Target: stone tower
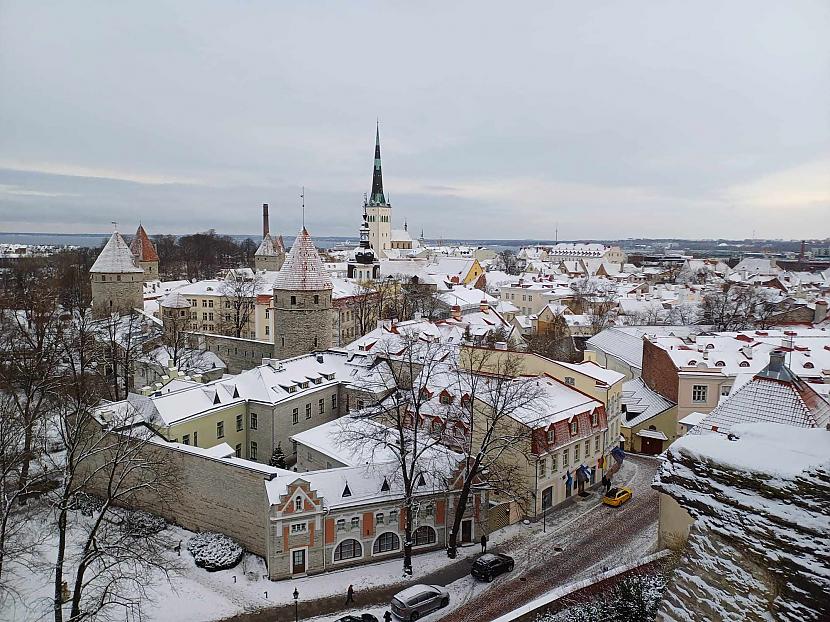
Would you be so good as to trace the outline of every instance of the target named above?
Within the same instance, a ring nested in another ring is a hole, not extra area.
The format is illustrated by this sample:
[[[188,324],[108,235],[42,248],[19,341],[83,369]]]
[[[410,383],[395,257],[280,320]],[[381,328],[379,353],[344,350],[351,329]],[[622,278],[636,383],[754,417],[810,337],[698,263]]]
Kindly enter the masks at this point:
[[[122,236],[115,230],[90,269],[93,317],[100,318],[106,317],[113,313],[123,314],[133,309],[143,309],[143,269],[136,264],[135,257]]]
[[[257,271],[261,270],[276,271],[280,270],[285,260],[285,248],[282,236],[278,236],[276,240],[270,236],[269,225],[268,204],[263,204],[263,239],[254,256],[255,268]]]
[[[303,226],[275,279],[273,289],[274,325],[274,357],[283,359],[330,347],[332,336],[332,293],[333,285],[310,235]]]
[[[391,239],[391,205],[385,197],[383,187],[379,133],[379,127],[377,127],[372,186],[372,192],[364,206],[366,212],[369,228],[369,242],[378,258],[384,258],[386,249],[390,249]]]
[[[364,205],[363,222],[359,230],[360,242],[359,248],[355,249],[354,258],[348,262],[347,269],[347,277],[359,281],[366,281],[380,279],[380,264],[373,250],[370,246],[369,237],[369,230],[367,209]]]
[[[171,344],[178,345],[181,337],[181,333],[191,329],[190,315],[191,311],[191,303],[184,295],[177,291],[173,291],[163,298],[160,304],[160,309],[166,343],[169,347]]]
[[[143,278],[144,282],[159,280],[159,258],[154,245],[148,236],[142,225],[139,225],[136,233],[130,245],[130,249],[136,260],[137,265],[143,270]]]

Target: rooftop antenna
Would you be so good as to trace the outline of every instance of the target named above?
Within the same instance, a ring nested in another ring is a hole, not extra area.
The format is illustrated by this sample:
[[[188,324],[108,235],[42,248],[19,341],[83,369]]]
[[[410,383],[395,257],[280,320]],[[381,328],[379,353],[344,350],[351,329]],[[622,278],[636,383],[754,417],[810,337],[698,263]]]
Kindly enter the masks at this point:
[[[555,241],[558,245],[558,221],[555,226]]]

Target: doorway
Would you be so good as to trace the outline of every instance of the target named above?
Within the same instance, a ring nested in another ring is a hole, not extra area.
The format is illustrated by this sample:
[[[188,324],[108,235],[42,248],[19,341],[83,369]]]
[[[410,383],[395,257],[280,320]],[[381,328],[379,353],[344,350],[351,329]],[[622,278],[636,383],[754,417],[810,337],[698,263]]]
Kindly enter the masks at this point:
[[[461,543],[469,543],[473,541],[472,534],[472,519],[466,519],[462,520],[461,529]]]
[[[293,551],[292,552],[292,574],[304,574],[306,570],[306,549],[298,549]]]

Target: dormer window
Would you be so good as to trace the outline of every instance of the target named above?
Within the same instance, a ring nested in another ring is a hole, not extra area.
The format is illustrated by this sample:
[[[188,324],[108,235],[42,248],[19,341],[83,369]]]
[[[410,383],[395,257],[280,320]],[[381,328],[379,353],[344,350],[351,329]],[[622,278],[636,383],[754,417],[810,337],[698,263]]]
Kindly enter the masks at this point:
[[[572,377],[565,377],[564,380],[566,385],[573,386],[575,385],[575,379]]]
[[[578,422],[575,420],[573,420],[570,425],[570,431],[571,435],[575,435],[578,434]]]
[[[425,479],[422,473],[418,475],[418,478],[416,484],[416,486],[421,487],[426,485]]]
[[[591,417],[591,423],[593,427],[599,426],[598,425],[598,413],[594,412]]]
[[[450,405],[452,402],[452,396],[447,393],[443,393],[440,397],[440,403],[444,405]]]
[[[388,481],[386,477],[385,476],[381,487],[381,491],[384,492],[389,492],[390,490],[390,486]]]
[[[295,499],[294,507],[295,511],[302,511],[303,509],[303,501],[302,497],[298,495]]]
[[[716,361],[715,366],[716,367],[725,367],[725,362],[723,361]]]
[[[351,492],[348,484],[346,484],[343,491],[341,496],[345,498],[346,497],[350,497],[352,493]]]
[[[739,367],[746,368],[744,367],[748,367],[751,365],[746,361],[742,361],[739,363]]]
[[[814,364],[810,361],[808,361],[804,363],[803,367],[806,369],[812,369],[814,368]]]

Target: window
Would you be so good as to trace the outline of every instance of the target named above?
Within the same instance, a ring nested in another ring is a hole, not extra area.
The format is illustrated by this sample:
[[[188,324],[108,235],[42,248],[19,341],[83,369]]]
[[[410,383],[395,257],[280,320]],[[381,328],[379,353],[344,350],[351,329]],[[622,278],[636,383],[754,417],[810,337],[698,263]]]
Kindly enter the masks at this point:
[[[224,436],[224,422],[221,421],[216,423],[216,433],[217,439],[225,437]]]
[[[553,428],[547,430],[546,437],[547,437],[547,441],[549,444],[553,444],[555,440],[555,432]]]
[[[334,552],[334,561],[340,561],[350,559],[358,558],[362,556],[362,548],[360,543],[354,539],[347,539],[338,544]]]
[[[692,390],[692,401],[696,403],[704,403],[707,401],[707,397],[708,385],[693,385]]]
[[[317,304],[319,304],[319,295],[317,295],[315,294],[313,298],[315,306]]]
[[[292,424],[297,424],[299,419],[299,413],[298,408],[293,408],[292,413]]]
[[[392,510],[389,512],[388,523],[388,524],[393,525],[397,523],[398,519],[398,511],[396,510]]]
[[[185,434],[182,438],[182,443],[185,445],[189,445],[190,443],[190,436],[189,434]]]
[[[543,477],[545,476],[546,466],[546,459],[543,459],[538,462],[538,473],[539,477]]]
[[[252,441],[250,444],[250,459],[254,461],[258,460],[257,459],[257,443]]]
[[[597,452],[599,451],[600,440],[600,436],[598,435],[596,435],[594,441],[594,451]]]
[[[566,449],[563,452],[563,459],[562,461],[563,467],[567,467],[569,464],[569,451],[570,450]]]
[[[207,321],[207,312],[203,312],[202,315],[202,317],[203,321]]]
[[[578,434],[578,423],[576,420],[572,421],[570,427],[570,431],[571,435],[575,435]]]
[[[241,414],[236,416],[236,431],[239,431],[238,432],[243,430],[243,417]]]
[[[256,413],[251,413],[250,416],[250,429],[255,431],[258,427],[258,417]]]
[[[265,327],[265,335],[270,335],[270,327],[271,326],[267,325]]]
[[[337,408],[337,396],[338,395],[334,394],[331,397],[331,407],[333,411]]]
[[[360,520],[359,517],[353,517],[351,520],[351,528],[354,529],[360,528],[359,527]]]
[[[193,435],[193,444],[194,446],[198,446],[198,432],[194,432]]]
[[[207,300],[203,299],[202,302],[202,306],[203,308],[207,308]]]
[[[358,410],[360,410],[364,408],[364,402],[362,399],[358,399],[356,405]]]
[[[290,531],[292,535],[295,534],[305,533],[307,530],[307,523],[295,523],[290,526]]]
[[[579,460],[580,458],[580,448],[578,443],[576,444],[575,444],[573,448],[574,457],[574,461],[575,465]]]
[[[297,305],[296,304],[296,296],[292,295],[291,297],[290,295],[290,304],[293,306]]]
[[[414,533],[414,546],[423,546],[436,543],[436,532],[432,527],[423,525],[417,528]]]
[[[565,377],[564,380],[566,385],[573,386],[575,385],[575,379],[572,377]]]
[[[310,403],[307,403],[305,409],[305,417],[306,419],[310,419],[312,415],[312,407]]]
[[[376,521],[376,525],[383,525],[384,523],[384,514],[382,513],[377,513],[375,516]]]
[[[237,458],[241,458],[242,456],[242,445],[240,444],[236,444],[235,449],[235,454]]]
[[[297,453],[297,441],[293,441],[292,439],[292,452],[295,456]]]
[[[266,308],[265,311],[265,319],[269,319],[270,317],[270,309]]]
[[[297,511],[302,511],[303,507],[303,501],[302,497],[298,495],[295,499],[294,504],[294,510]]]
[[[557,456],[558,455],[554,454],[551,457],[551,472],[552,474],[556,472],[558,467],[557,466]]]
[[[336,527],[337,531],[344,531],[346,528],[346,523],[345,519],[338,519],[336,522]]]
[[[101,275],[101,282],[106,282],[106,275]]]
[[[211,300],[208,300],[208,308],[213,308],[214,306],[214,302],[211,298]]]
[[[117,275],[117,281],[121,281],[122,280],[122,276],[121,275]]]
[[[385,532],[376,539],[373,545],[373,553],[376,554],[398,550],[400,546],[400,539],[395,533],[389,532]]]
[[[321,398],[318,402],[318,410],[319,414],[323,414],[325,409],[325,399]]]
[[[585,443],[584,449],[586,458],[589,456],[590,452],[590,440],[586,440]]]
[[[594,427],[598,426],[598,413],[594,412],[591,417],[591,423],[592,427]]]
[[[728,396],[731,390],[731,385],[722,385],[720,391],[720,395],[723,396]]]

